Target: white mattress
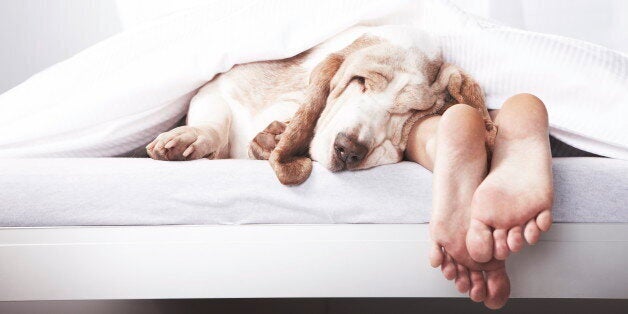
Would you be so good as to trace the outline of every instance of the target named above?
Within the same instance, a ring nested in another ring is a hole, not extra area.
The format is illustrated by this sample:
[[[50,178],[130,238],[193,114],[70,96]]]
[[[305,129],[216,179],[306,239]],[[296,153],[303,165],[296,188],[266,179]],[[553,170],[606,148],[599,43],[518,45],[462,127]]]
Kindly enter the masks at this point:
[[[282,186],[276,179],[269,165],[263,161],[234,160],[179,162],[162,162],[149,159],[94,158],[90,159],[0,159],[0,227],[107,225],[192,225],[215,224],[296,224],[371,223],[424,223],[429,221],[431,201],[431,173],[417,164],[406,162],[358,172],[331,173],[316,164],[311,177],[304,185],[296,187]],[[628,162],[603,158],[555,158],[554,163],[556,193],[555,206],[555,222],[628,222]]]

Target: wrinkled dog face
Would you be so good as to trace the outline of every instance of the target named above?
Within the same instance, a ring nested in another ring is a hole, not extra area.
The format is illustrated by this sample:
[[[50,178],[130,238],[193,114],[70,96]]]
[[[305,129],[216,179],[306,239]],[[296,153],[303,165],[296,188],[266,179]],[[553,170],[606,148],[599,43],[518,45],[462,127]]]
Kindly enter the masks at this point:
[[[407,138],[402,134],[403,124],[418,110],[424,110],[433,106],[435,98],[430,89],[430,83],[434,81],[436,73],[441,63],[439,54],[430,46],[431,52],[426,52],[413,44],[405,47],[382,40],[374,44],[358,50],[349,54],[331,81],[331,90],[325,107],[317,123],[314,137],[310,145],[310,157],[332,171],[367,169],[376,166],[398,162],[402,160]]]

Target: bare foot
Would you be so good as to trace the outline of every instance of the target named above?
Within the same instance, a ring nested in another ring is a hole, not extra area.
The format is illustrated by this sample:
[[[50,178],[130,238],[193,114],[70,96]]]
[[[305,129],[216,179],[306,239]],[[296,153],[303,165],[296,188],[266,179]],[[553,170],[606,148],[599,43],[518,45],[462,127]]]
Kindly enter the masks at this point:
[[[215,157],[219,147],[216,142],[217,135],[212,133],[212,131],[207,129],[189,126],[181,126],[167,132],[162,133],[152,142],[146,148],[148,153],[151,158],[159,160],[180,161]]]
[[[472,259],[467,250],[465,240],[471,217],[471,203],[474,193],[486,175],[487,167],[487,157],[485,145],[485,132],[483,120],[476,110],[467,105],[457,105],[448,109],[440,120],[436,137],[433,177],[433,210],[430,225],[430,232],[435,244],[430,255],[430,262],[433,267],[440,266],[445,277],[449,280],[455,279],[456,288],[463,293],[469,292],[471,299],[477,302],[484,302],[488,308],[501,308],[506,302],[510,292],[510,286],[504,262],[495,260],[485,264],[479,264]]]
[[[533,95],[519,94],[507,100],[497,115],[495,121],[498,128],[489,174],[473,195],[471,221],[466,240],[468,250],[475,261],[484,262],[494,259],[505,260],[511,252],[517,252],[523,247],[524,239],[530,244],[536,244],[542,231],[548,231],[552,222],[551,211],[553,196],[551,157],[548,135],[548,122],[547,113],[543,103]]]

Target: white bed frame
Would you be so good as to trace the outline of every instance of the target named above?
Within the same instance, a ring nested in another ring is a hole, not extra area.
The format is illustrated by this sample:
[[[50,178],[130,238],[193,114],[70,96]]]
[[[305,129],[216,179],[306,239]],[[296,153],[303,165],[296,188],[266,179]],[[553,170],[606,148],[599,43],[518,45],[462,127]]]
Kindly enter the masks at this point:
[[[230,226],[159,226],[24,228],[0,228],[0,301],[35,300],[134,299],[207,298],[267,298],[376,297],[462,297],[438,270],[430,268],[426,257],[429,245],[427,224],[411,225],[252,225]],[[512,283],[512,298],[628,298],[628,224],[555,224],[536,246],[510,258],[508,267]]]

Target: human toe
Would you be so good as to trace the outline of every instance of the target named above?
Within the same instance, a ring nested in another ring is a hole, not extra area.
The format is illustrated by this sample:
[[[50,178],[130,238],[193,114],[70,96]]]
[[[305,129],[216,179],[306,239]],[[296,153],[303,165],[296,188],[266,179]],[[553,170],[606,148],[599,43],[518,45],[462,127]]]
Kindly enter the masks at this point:
[[[469,272],[467,268],[465,266],[458,264],[457,267],[457,275],[455,281],[455,285],[457,289],[460,293],[466,293],[470,290],[471,284],[469,276]]]
[[[510,284],[508,276],[504,267],[500,269],[492,271],[487,271],[486,274],[487,293],[484,302],[485,306],[491,309],[498,309],[504,306],[509,298],[510,292]]]
[[[472,219],[466,237],[466,244],[471,258],[477,262],[483,263],[491,260],[493,256],[493,235],[489,226],[476,219]]]
[[[522,236],[523,229],[521,226],[517,226],[512,228],[508,231],[507,243],[509,248],[511,252],[516,252],[520,251],[523,247],[524,243],[523,234]]]
[[[507,234],[508,236],[507,230],[503,229],[497,229],[493,231],[494,253],[494,257],[498,260],[505,260],[508,256],[510,251],[507,242]]]
[[[550,229],[552,222],[552,214],[550,208],[539,213],[536,218],[536,223],[540,230],[544,232],[548,231]]]
[[[524,236],[528,244],[533,245],[537,243],[540,237],[541,231],[539,227],[537,226],[536,221],[535,219],[531,219],[526,225],[524,231]]]
[[[471,287],[469,293],[470,298],[475,302],[481,302],[485,300],[486,296],[486,284],[484,276],[482,271],[471,271],[470,274]]]
[[[443,262],[444,258],[444,254],[441,247],[437,244],[433,243],[430,253],[429,259],[430,261],[430,265],[434,268],[441,266]]]
[[[452,258],[449,254],[446,254],[445,258],[441,266],[441,270],[444,276],[447,280],[451,280],[455,279],[456,275],[456,265]]]

